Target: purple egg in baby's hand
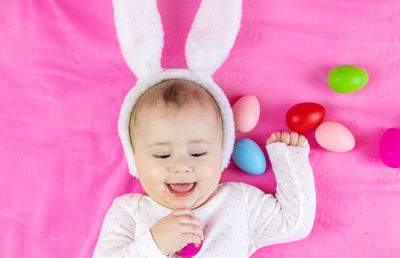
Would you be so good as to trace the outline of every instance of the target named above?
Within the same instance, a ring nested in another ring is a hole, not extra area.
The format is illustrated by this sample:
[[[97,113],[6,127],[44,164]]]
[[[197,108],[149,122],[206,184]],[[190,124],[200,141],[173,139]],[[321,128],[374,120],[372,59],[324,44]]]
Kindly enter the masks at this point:
[[[195,255],[200,251],[200,250],[202,246],[203,242],[202,240],[199,244],[191,243],[187,245],[182,249],[176,252],[176,254],[182,257],[191,257]]]

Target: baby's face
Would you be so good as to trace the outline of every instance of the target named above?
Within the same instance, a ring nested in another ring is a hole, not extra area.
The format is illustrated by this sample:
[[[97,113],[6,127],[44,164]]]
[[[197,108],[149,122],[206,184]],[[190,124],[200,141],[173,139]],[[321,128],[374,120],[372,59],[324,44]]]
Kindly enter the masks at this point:
[[[134,154],[139,179],[146,193],[155,201],[171,209],[186,208],[194,209],[205,203],[216,188],[220,180],[222,169],[222,129],[217,120],[215,112],[210,107],[206,108],[196,104],[189,107],[184,107],[174,116],[165,113],[166,107],[151,108],[151,110],[138,113],[134,135]],[[179,183],[187,183],[184,185],[176,185]]]

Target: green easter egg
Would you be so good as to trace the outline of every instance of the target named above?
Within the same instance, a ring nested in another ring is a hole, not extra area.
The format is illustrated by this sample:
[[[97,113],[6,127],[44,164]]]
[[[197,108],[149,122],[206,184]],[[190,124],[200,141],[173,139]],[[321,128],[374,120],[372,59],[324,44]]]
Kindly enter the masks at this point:
[[[368,73],[366,71],[359,67],[351,65],[341,65],[343,66],[338,66],[331,70],[328,77],[328,83],[333,91],[340,93],[349,93],[354,92],[360,89],[365,86],[369,79]]]

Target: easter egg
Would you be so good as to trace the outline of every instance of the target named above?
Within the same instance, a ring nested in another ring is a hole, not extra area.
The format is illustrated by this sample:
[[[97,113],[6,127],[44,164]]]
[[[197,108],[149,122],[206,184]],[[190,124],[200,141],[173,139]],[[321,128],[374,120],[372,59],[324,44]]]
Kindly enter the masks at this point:
[[[286,115],[286,122],[288,126],[291,130],[299,133],[308,131],[318,126],[323,120],[326,114],[325,108],[321,105],[316,103],[310,102],[306,102],[304,103],[300,103],[295,105],[289,109]]]
[[[245,138],[239,140],[235,142],[232,156],[233,160],[238,167],[247,173],[255,175],[259,175],[265,172],[266,168],[266,160],[264,155],[262,151],[258,145],[253,141],[249,139]]]
[[[248,132],[252,130],[256,125],[259,119],[260,113],[260,106],[258,101],[256,97],[251,95],[249,95],[241,98],[235,103],[232,109],[234,117],[236,131],[237,130],[240,132]]]
[[[391,128],[387,130],[386,130],[383,135],[380,141],[379,152],[380,157],[384,164],[392,168],[399,168],[400,166],[400,129],[395,128]]]
[[[201,244],[191,243],[187,245],[182,249],[176,252],[177,255],[181,257],[191,257],[197,254],[200,250],[202,246],[203,242],[202,240],[200,243]]]
[[[353,149],[355,145],[355,140],[353,134],[343,125],[337,122],[331,121],[327,121],[320,124],[317,128],[315,132],[315,137],[318,144],[322,147],[328,150],[336,152],[344,152],[349,151]]]
[[[340,93],[349,93],[354,92],[360,89],[365,86],[369,79],[369,77],[366,71],[359,67],[351,65],[343,65],[334,68],[330,72],[328,76],[328,83],[333,91]]]

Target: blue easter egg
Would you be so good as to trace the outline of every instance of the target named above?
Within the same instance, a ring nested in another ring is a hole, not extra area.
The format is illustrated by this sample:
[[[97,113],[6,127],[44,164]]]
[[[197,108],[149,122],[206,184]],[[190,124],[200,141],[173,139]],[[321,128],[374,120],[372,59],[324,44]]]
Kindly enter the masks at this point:
[[[265,172],[266,168],[266,160],[264,155],[260,147],[253,141],[247,138],[243,138],[235,142],[232,156],[233,160],[238,167],[247,173],[255,175],[259,175]]]

